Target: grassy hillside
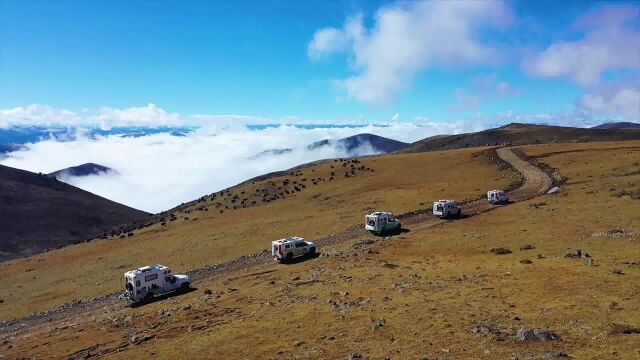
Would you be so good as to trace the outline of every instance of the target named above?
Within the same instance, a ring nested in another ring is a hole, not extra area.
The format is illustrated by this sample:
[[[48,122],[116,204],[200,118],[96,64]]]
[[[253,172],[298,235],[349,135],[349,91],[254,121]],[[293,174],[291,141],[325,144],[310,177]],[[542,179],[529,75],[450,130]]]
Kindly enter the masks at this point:
[[[333,234],[355,224],[360,224],[368,211],[379,209],[401,213],[431,206],[433,199],[453,197],[462,200],[481,196],[488,188],[505,187],[513,180],[484,156],[477,156],[482,149],[467,149],[441,153],[407,154],[364,158],[358,163],[343,161],[329,161],[295,171],[294,175],[285,175],[262,181],[250,182],[185,206],[181,211],[164,215],[165,221],[144,229],[127,238],[115,238],[76,245],[33,257],[0,264],[0,270],[5,280],[0,286],[0,298],[5,300],[0,306],[0,319],[9,319],[25,315],[76,299],[89,298],[119,289],[122,273],[126,270],[148,264],[161,263],[172,267],[178,271],[229,260],[244,255],[269,249],[271,240],[293,235],[313,239]]]
[[[637,346],[640,327],[640,300],[637,296],[640,273],[640,202],[633,194],[640,188],[640,141],[623,143],[559,144],[524,147],[523,152],[557,169],[567,178],[560,193],[502,207],[473,218],[420,228],[389,240],[364,236],[331,248],[324,257],[292,265],[269,264],[202,282],[197,291],[138,308],[110,309],[51,325],[44,325],[10,339],[7,353],[37,356],[108,354],[110,358],[234,359],[239,358],[360,358],[365,359],[472,358],[493,359],[518,358],[548,358],[552,352],[566,353],[577,359],[636,359],[640,354]],[[488,180],[497,175],[464,151],[415,155],[436,167],[443,163],[466,168],[461,174],[487,169]],[[516,341],[516,331],[521,328],[539,328],[554,331],[562,340],[545,342]],[[566,258],[564,254],[580,249],[590,254],[591,258]],[[501,246],[513,252],[498,256],[489,250]],[[476,184],[485,182],[478,172],[475,177]],[[457,182],[461,190],[468,186],[465,181]],[[468,156],[466,165],[457,162]]]
[[[147,213],[122,205],[41,174],[37,174],[0,165],[0,261],[28,255],[93,238],[100,233],[108,230],[117,225],[137,220],[141,224],[151,220]]]
[[[416,152],[445,150],[462,148],[505,144],[518,145],[556,143],[575,143],[607,141],[640,140],[640,129],[628,129],[610,128],[604,129],[590,128],[592,129],[555,126],[523,124],[514,123],[502,127],[471,133],[443,136],[435,136],[418,141],[401,150],[401,152]]]

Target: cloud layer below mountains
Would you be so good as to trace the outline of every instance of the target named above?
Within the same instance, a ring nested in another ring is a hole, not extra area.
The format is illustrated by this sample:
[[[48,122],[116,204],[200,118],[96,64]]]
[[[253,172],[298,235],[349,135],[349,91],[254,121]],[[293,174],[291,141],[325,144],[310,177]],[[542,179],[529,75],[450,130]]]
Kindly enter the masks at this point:
[[[384,126],[370,126],[354,128],[303,128],[292,126],[281,126],[252,131],[245,126],[205,127],[183,136],[174,136],[168,133],[163,133],[137,137],[107,136],[87,137],[80,130],[73,141],[58,141],[53,138],[27,145],[20,150],[8,154],[4,159],[0,159],[1,164],[31,171],[47,173],[68,167],[93,162],[116,170],[119,174],[71,178],[67,181],[74,185],[112,200],[149,212],[158,212],[222,189],[256,176],[275,171],[284,170],[297,165],[321,159],[372,154],[375,150],[365,145],[348,154],[343,148],[325,147],[312,151],[304,150],[305,146],[317,140],[342,138],[360,133],[372,133],[402,141],[411,142],[436,134],[479,130],[480,123],[426,123],[422,124],[400,123]],[[292,148],[297,150],[285,154],[249,159],[262,150]]]

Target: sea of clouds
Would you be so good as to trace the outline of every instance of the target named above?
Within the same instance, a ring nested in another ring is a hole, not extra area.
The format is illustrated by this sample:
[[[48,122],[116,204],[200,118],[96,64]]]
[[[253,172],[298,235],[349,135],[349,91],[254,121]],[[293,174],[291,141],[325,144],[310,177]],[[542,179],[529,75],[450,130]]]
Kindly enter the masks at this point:
[[[437,134],[479,130],[482,125],[475,123],[388,123],[390,124],[349,127],[334,127],[330,126],[308,127],[282,125],[270,127],[251,128],[244,125],[211,125],[198,128],[184,135],[177,135],[170,132],[153,133],[143,136],[97,135],[78,129],[73,137],[51,137],[23,145],[19,150],[7,153],[0,160],[0,164],[30,171],[48,173],[65,168],[91,162],[113,168],[117,173],[61,179],[71,184],[114,201],[149,212],[159,212],[263,174],[287,169],[302,164],[322,159],[375,154],[375,150],[367,144],[349,153],[339,146],[328,146],[313,150],[305,149],[306,145],[324,139],[337,139],[362,133],[370,133],[406,142],[412,142]],[[290,148],[295,151],[279,155],[252,157],[264,150]]]

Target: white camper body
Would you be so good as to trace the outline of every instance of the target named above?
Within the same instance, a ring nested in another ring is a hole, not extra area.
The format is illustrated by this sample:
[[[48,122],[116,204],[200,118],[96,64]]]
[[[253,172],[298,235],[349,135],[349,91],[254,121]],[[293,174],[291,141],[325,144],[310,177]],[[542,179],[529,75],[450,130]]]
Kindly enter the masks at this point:
[[[130,300],[135,302],[143,300],[150,300],[155,296],[164,294],[179,290],[187,290],[190,286],[190,278],[186,275],[180,275],[172,274],[171,268],[157,264],[156,265],[146,266],[124,273],[125,285],[126,293]]]
[[[272,255],[274,259],[282,262],[290,260],[296,257],[305,256],[313,256],[316,252],[316,248],[315,243],[306,241],[300,237],[289,237],[289,238],[272,241]]]
[[[433,203],[433,214],[439,217],[445,218],[454,217],[461,217],[461,210],[458,205],[457,201],[453,200],[438,200]]]
[[[508,197],[507,193],[501,190],[491,190],[487,192],[487,196],[488,202],[492,204],[496,204],[507,203],[508,201]]]
[[[365,229],[371,232],[376,234],[380,234],[394,231],[399,232],[401,229],[401,222],[392,215],[394,214],[387,212],[374,212],[365,216]]]

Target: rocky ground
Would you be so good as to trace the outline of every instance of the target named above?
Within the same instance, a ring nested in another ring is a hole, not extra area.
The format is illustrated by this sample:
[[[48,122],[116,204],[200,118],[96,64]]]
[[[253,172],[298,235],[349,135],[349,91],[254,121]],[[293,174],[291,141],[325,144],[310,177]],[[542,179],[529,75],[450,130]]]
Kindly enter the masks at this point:
[[[632,193],[640,184],[638,163],[640,144],[628,144],[614,149],[605,145],[578,153],[562,151],[562,146],[523,148],[523,152],[546,164],[548,173],[560,173],[564,182],[558,195],[531,196],[542,193],[554,183],[547,174],[504,149],[499,155],[525,174],[525,183],[511,194],[518,202],[504,206],[490,206],[481,200],[466,203],[463,212],[469,217],[452,221],[436,220],[426,212],[415,212],[402,216],[406,231],[391,237],[374,237],[355,227],[318,241],[322,253],[319,257],[285,266],[272,262],[267,254],[258,253],[221,264],[193,270],[197,290],[138,307],[128,307],[118,300],[99,302],[80,311],[79,303],[59,312],[65,316],[30,318],[4,325],[0,338],[0,353],[9,358],[90,358],[94,357],[133,358],[232,358],[455,359],[459,358],[504,359],[599,358],[630,359],[639,358],[640,302],[636,296],[640,288],[640,219],[629,214],[640,213],[640,203],[630,195],[619,195],[621,187]]]

